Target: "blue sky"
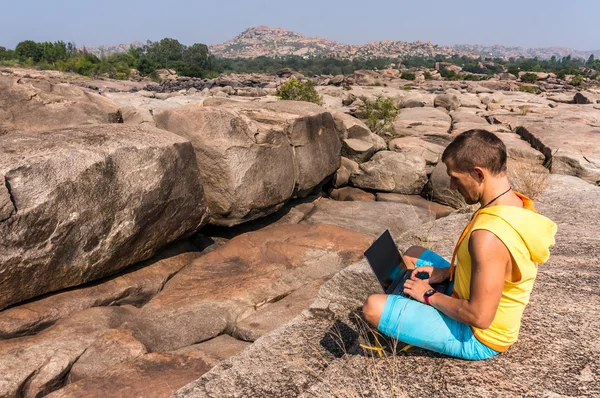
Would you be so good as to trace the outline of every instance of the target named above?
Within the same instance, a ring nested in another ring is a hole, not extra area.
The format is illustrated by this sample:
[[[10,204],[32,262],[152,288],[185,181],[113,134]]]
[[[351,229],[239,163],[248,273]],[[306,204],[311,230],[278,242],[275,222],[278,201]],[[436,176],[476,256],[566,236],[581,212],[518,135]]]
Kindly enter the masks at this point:
[[[308,36],[319,36],[349,44],[361,44],[377,40],[431,41],[442,45],[463,44],[500,44],[508,46],[537,47],[569,47],[580,50],[600,50],[600,0],[541,1],[535,0],[473,1],[469,0],[389,1],[362,0],[326,1],[305,0],[292,2],[259,0],[192,1],[188,0],[159,1],[151,0],[104,0],[100,1],[42,0],[19,1],[13,0],[0,0],[0,45],[11,49],[20,41],[29,39],[37,41],[74,41],[78,46],[127,43],[134,41],[159,40],[165,37],[174,38],[187,45],[195,43],[215,44],[231,39],[247,27],[263,25],[286,28]]]

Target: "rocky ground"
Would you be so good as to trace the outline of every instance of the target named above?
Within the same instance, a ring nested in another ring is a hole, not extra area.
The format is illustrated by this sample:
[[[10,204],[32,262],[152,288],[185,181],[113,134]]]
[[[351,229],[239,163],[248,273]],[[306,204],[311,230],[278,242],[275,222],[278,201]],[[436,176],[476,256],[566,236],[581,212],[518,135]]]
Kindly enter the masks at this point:
[[[598,347],[598,199],[600,191],[600,94],[592,86],[580,91],[547,75],[540,78],[534,95],[516,90],[522,83],[498,79],[483,82],[403,81],[393,72],[358,72],[350,78],[323,77],[318,88],[324,106],[276,100],[274,90],[294,72],[276,77],[243,74],[207,81],[174,78],[162,84],[94,80],[54,72],[0,71],[0,347],[0,397],[61,396],[227,397],[294,396],[600,396]],[[365,357],[358,347],[359,322],[352,314],[377,286],[361,255],[384,229],[390,229],[402,250],[414,243],[432,247],[447,257],[471,210],[450,189],[439,155],[455,135],[474,127],[494,131],[508,146],[510,175],[516,189],[537,198],[539,210],[558,223],[559,232],[550,262],[543,266],[523,323],[521,340],[505,354],[484,363],[471,363],[433,355],[417,349],[381,358]],[[389,133],[377,135],[353,115],[361,102],[382,95],[391,97],[401,110]],[[401,376],[418,372],[419,379]]]

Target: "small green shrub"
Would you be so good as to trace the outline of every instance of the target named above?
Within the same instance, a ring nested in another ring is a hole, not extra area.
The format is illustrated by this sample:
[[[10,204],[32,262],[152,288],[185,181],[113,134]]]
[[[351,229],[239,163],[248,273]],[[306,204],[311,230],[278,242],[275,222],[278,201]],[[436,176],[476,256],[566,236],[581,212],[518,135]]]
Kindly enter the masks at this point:
[[[425,80],[431,80],[432,78],[432,76],[430,72],[426,71],[425,73],[424,71],[424,76]]]
[[[538,78],[538,77],[536,74],[527,72],[529,73],[526,73],[521,76],[521,81],[529,83],[533,83],[537,82]]]
[[[411,72],[403,72],[401,76],[402,79],[414,81],[415,79],[415,74]]]
[[[583,76],[579,75],[577,75],[572,78],[571,83],[574,86],[579,86],[582,84],[583,80]]]
[[[277,95],[282,100],[304,101],[322,105],[322,98],[318,94],[315,88],[316,84],[310,80],[303,82],[301,82],[291,77],[287,82],[282,85],[279,90]]]
[[[524,92],[533,94],[537,94],[536,93],[535,87],[531,86],[520,86],[519,89],[520,92]]]
[[[407,91],[409,91],[413,89],[413,87],[411,86],[405,85],[407,86],[402,86],[401,89]]]
[[[376,81],[376,82],[369,84],[368,85],[368,86],[372,86],[377,87],[383,86],[383,85],[380,81]]]
[[[360,119],[362,119],[372,132],[379,134],[386,132],[390,129],[398,114],[398,109],[392,98],[379,95],[375,101],[368,100],[364,97],[360,97],[364,104],[360,106],[357,115]]]

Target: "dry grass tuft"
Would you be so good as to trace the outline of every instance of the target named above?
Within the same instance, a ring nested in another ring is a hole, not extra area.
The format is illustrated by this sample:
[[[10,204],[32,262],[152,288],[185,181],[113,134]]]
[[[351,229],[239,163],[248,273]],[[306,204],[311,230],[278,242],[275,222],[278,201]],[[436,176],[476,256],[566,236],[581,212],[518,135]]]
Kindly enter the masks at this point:
[[[513,189],[532,199],[538,198],[546,189],[549,183],[549,170],[540,165],[533,165],[522,162],[512,162],[508,168],[508,175]]]

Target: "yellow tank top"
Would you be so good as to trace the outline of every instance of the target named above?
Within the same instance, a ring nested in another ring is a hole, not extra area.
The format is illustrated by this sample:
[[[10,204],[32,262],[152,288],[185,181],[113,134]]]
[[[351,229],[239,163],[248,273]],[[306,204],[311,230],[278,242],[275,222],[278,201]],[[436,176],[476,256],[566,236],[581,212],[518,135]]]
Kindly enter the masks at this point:
[[[455,282],[453,296],[468,300],[470,296],[471,272],[471,259],[468,248],[470,236],[473,231],[483,229],[494,233],[507,247],[514,260],[514,266],[518,267],[521,275],[521,280],[514,282],[506,280],[504,286],[496,315],[489,328],[485,330],[471,327],[477,339],[487,346],[498,351],[504,351],[517,340],[524,308],[528,304],[530,296],[537,273],[537,265],[532,259],[529,248],[515,227],[502,218],[492,214],[478,213],[465,231],[464,239],[459,243],[456,253],[457,265],[454,271]],[[526,209],[535,212],[532,201],[520,194]],[[503,206],[495,206],[493,211],[501,213]]]

